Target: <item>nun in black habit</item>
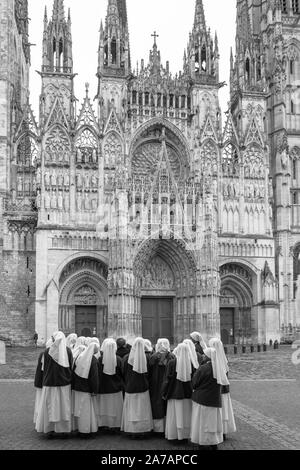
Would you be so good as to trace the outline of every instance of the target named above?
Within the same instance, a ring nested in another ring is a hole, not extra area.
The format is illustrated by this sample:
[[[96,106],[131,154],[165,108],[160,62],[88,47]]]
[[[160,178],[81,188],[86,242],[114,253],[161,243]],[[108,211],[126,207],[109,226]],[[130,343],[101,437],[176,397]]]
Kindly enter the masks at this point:
[[[154,432],[157,433],[164,434],[165,430],[165,421],[167,405],[165,400],[162,397],[162,386],[167,366],[170,361],[176,357],[170,352],[170,344],[168,339],[159,339],[155,347],[156,352],[151,357],[149,361],[149,379],[150,395],[153,419]]]

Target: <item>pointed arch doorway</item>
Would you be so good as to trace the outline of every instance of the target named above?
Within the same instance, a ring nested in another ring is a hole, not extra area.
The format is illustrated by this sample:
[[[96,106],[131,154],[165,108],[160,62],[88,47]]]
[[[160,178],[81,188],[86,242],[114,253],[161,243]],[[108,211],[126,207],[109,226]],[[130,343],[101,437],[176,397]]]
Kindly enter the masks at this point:
[[[161,337],[166,337],[174,344],[180,342],[196,328],[197,322],[201,321],[196,314],[197,297],[196,290],[196,280],[197,270],[193,256],[186,248],[185,244],[177,240],[161,238],[157,239],[150,239],[141,245],[136,257],[134,265],[135,274],[139,281],[139,300],[142,335],[154,343]]]
[[[224,265],[220,269],[221,283],[220,310],[221,340],[226,345],[242,343],[253,340],[257,335],[258,329],[257,318],[254,308],[254,299],[255,293],[253,288],[254,282],[254,273],[244,265],[236,263],[229,263]]]
[[[73,259],[65,268],[60,277],[59,327],[67,334],[75,332],[77,335],[89,337],[96,336],[102,339],[107,335],[107,318],[108,314],[107,299],[107,266],[99,260],[91,257]]]

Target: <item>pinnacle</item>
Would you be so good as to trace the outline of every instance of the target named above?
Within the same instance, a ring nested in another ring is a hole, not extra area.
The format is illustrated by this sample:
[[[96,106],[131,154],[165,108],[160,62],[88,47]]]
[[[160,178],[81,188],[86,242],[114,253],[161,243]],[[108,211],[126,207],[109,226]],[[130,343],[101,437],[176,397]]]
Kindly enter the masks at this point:
[[[204,9],[203,4],[203,0],[196,0],[195,14],[194,27],[194,28],[198,28],[201,30],[206,30],[206,23]]]
[[[54,0],[53,9],[53,21],[61,21],[65,20],[64,1],[65,0]]]

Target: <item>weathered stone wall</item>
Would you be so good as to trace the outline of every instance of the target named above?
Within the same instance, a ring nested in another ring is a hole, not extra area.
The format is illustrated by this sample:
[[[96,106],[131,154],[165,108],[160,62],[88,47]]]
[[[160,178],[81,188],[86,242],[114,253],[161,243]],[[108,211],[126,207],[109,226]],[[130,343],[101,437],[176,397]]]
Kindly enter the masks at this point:
[[[0,335],[11,340],[16,344],[25,345],[32,340],[33,335],[35,331],[35,290],[36,268],[36,258],[34,252],[1,251],[0,260],[0,272],[2,273],[0,279]]]

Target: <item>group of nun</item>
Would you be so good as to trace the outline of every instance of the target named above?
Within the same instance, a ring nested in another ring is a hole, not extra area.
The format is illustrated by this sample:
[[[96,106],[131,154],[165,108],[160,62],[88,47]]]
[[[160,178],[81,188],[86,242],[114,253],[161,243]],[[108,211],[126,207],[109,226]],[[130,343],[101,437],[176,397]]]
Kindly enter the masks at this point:
[[[78,337],[74,333],[67,337],[61,332],[55,332],[47,342],[45,351],[40,354],[35,377],[36,397],[35,401],[34,420],[36,432],[52,437],[56,435],[65,436],[75,432],[82,436],[87,436],[97,433],[99,429],[114,432],[122,431],[134,438],[140,438],[153,433],[159,434],[173,442],[189,440],[194,444],[204,448],[214,449],[226,439],[226,435],[237,432],[230,395],[228,375],[229,369],[222,342],[217,338],[211,338],[207,347],[200,333],[194,332],[171,352],[169,339],[159,339],[154,349],[149,340],[137,337],[129,347],[124,339],[106,338],[101,346],[97,338]]]

